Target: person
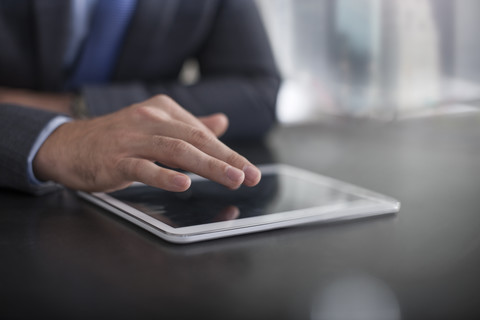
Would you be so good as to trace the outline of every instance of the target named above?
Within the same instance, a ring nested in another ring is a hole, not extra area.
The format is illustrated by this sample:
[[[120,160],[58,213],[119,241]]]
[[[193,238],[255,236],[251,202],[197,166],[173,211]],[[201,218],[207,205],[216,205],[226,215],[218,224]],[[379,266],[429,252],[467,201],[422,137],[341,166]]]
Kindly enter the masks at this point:
[[[253,0],[68,0],[29,1],[1,0],[0,5],[0,116],[0,187],[11,188],[37,194],[41,194],[57,188],[58,184],[74,189],[88,191],[111,191],[123,188],[135,181],[172,191],[185,191],[191,182],[183,171],[193,172],[231,188],[256,185],[261,177],[260,171],[244,157],[227,147],[226,140],[262,137],[275,123],[275,100],[281,81],[261,18]],[[187,61],[197,61],[200,76],[196,82],[186,84],[178,80],[182,69]],[[112,4],[117,4],[117,16],[110,20],[106,20],[112,13]]]

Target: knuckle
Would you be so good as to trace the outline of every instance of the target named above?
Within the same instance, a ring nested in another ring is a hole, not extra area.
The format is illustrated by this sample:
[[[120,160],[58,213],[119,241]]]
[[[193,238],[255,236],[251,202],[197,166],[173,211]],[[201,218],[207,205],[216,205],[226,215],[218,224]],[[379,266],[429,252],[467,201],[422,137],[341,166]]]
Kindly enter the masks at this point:
[[[170,118],[167,113],[166,114],[163,110],[157,109],[151,106],[147,105],[142,105],[134,109],[134,117],[135,117],[141,121],[152,121],[161,122],[166,121]]]
[[[216,172],[221,168],[223,168],[222,172],[223,172],[227,169],[222,167],[225,167],[223,166],[222,166],[221,162],[217,160],[212,158],[213,159],[209,159],[206,164],[207,166],[207,170],[210,172]]]
[[[166,141],[166,138],[162,136],[154,135],[152,138],[152,145],[155,150],[161,150],[167,147],[168,147],[168,141]]]
[[[126,179],[130,179],[135,175],[138,170],[138,168],[136,168],[136,164],[130,159],[124,159],[117,161],[114,165],[115,170],[119,173],[119,175]]]
[[[132,171],[135,175],[135,177],[141,177],[146,167],[144,162],[142,161],[132,161]]]
[[[167,102],[171,100],[171,99],[168,95],[164,94],[158,94],[154,96],[153,99],[159,102]]]
[[[189,151],[190,149],[190,145],[186,142],[182,140],[178,139],[170,138],[163,138],[162,141],[163,146],[168,156],[173,158],[177,158],[185,156]]]
[[[172,98],[164,94],[161,94],[154,96],[153,99],[155,102],[155,104],[168,112],[170,110],[175,107],[175,103],[176,104]]]
[[[171,149],[174,155],[181,156],[183,156],[187,154],[190,148],[190,145],[186,142],[182,140],[174,140],[174,141],[171,146]]]
[[[211,143],[212,141],[212,137],[207,133],[203,130],[196,128],[192,127],[189,134],[190,138],[195,145],[201,148],[202,148]]]
[[[236,152],[235,151],[231,151],[231,152],[226,158],[226,162],[233,165],[239,165],[247,162],[245,158],[241,156]]]
[[[134,161],[130,161],[127,166],[126,171],[127,169],[127,176],[131,178],[139,178],[140,175],[142,171],[142,167],[140,162]]]
[[[148,106],[142,105],[138,105],[140,106],[134,106],[132,109],[132,116],[136,119],[141,120],[145,120],[150,118],[151,116],[151,108]]]

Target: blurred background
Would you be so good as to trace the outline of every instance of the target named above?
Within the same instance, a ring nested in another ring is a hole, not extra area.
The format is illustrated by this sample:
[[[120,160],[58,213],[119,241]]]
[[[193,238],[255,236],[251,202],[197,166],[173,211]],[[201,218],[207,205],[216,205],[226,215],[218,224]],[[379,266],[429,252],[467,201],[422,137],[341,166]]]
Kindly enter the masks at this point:
[[[316,120],[328,115],[344,115],[358,117],[370,117],[385,120],[394,120],[453,113],[478,112],[480,103],[480,44],[478,33],[480,29],[480,1],[473,0],[257,0],[280,68],[284,78],[278,101],[278,118],[283,124]]]

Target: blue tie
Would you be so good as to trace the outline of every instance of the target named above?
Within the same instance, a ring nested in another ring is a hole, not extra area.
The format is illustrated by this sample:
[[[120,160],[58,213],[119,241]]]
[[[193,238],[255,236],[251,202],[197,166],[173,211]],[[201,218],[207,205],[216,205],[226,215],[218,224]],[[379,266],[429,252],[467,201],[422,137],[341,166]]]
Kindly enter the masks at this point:
[[[117,59],[118,52],[122,43],[128,24],[135,8],[136,0],[98,0],[92,16],[91,27],[75,70],[68,85],[72,88],[76,88],[82,85],[87,84],[103,83],[107,82],[110,78]]]

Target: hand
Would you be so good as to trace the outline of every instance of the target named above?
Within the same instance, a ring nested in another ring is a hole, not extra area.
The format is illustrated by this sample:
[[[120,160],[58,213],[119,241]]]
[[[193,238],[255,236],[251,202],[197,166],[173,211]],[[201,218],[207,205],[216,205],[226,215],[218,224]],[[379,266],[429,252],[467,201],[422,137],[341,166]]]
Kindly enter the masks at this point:
[[[188,189],[191,182],[188,176],[179,172],[158,166],[153,162],[158,162],[172,168],[178,168],[189,171],[222,184],[233,189],[238,188],[242,183],[248,186],[255,186],[261,178],[261,172],[246,159],[230,149],[216,138],[227,129],[228,120],[222,113],[203,118],[196,118],[167,96],[159,95],[141,103],[133,105],[112,114],[88,120],[81,120],[63,124],[52,133],[39,150],[33,162],[34,173],[38,179],[55,181],[73,189],[88,191],[112,191],[127,187],[135,180],[156,187],[171,191],[184,191]]]
[[[62,113],[70,115],[70,106],[73,98],[73,94],[67,93],[45,93],[22,89],[16,89],[0,87],[0,103],[8,103],[25,106],[33,108]]]

